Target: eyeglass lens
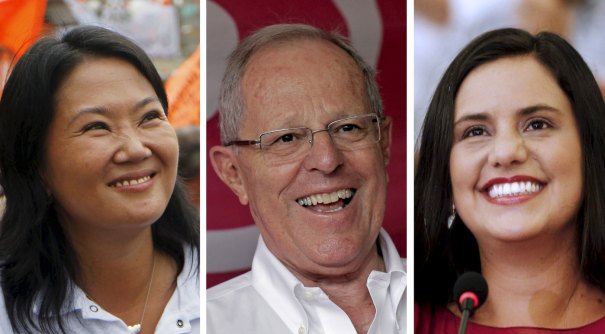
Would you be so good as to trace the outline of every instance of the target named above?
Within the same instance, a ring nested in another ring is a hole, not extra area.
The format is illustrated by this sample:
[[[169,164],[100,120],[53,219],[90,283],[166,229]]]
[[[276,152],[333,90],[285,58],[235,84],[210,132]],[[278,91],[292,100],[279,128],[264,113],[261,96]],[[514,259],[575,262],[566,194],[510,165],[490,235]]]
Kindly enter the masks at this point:
[[[378,117],[373,114],[350,117],[332,122],[328,126],[327,130],[312,130],[308,128],[294,128],[277,130],[264,133],[260,136],[260,146],[266,161],[273,164],[285,163],[294,161],[306,155],[310,150],[312,146],[314,133],[327,131],[331,137],[333,145],[340,150],[358,150],[372,145],[380,140],[380,123]]]

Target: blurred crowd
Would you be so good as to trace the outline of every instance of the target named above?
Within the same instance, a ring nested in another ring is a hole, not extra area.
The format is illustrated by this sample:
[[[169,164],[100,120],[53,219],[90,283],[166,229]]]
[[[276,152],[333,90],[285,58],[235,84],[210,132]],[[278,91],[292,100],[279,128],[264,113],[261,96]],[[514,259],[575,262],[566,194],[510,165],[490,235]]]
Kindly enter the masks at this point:
[[[417,144],[423,120],[438,82],[447,66],[458,52],[472,39],[485,31],[506,27],[516,27],[535,33],[542,31],[554,32],[568,40],[579,52],[590,67],[601,87],[605,93],[605,39],[601,38],[605,27],[605,2],[597,0],[485,0],[481,1],[469,0],[414,0],[414,135]]]

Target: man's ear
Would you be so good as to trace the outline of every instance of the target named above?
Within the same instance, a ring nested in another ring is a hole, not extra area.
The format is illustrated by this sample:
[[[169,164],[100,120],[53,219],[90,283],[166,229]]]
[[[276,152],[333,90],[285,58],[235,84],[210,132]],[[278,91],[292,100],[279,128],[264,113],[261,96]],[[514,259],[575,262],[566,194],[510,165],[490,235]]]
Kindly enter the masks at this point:
[[[234,150],[228,147],[222,146],[215,146],[210,149],[209,155],[213,168],[222,181],[232,190],[239,199],[240,203],[243,205],[248,205],[248,198],[241,172]]]
[[[391,145],[392,121],[390,117],[385,117],[381,124],[381,136],[380,145],[382,150],[383,156],[384,165],[387,166],[390,160],[391,154]]]

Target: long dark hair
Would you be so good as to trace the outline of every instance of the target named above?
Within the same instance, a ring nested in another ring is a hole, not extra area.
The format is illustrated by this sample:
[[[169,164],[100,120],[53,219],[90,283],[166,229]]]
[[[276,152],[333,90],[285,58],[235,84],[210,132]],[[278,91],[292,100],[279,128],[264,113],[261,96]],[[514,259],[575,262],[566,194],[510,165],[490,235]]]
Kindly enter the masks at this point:
[[[40,169],[46,156],[46,139],[50,125],[55,113],[55,95],[59,86],[76,66],[89,57],[107,57],[123,59],[133,65],[151,84],[165,111],[169,105],[162,81],[151,61],[141,48],[123,36],[101,27],[80,27],[70,31],[59,39],[46,37],[35,43],[21,58],[12,70],[0,101],[0,184],[4,189],[6,200],[6,209],[0,225],[0,275],[8,316],[15,331],[20,332],[40,331],[46,333],[65,332],[65,324],[58,315],[64,304],[71,302],[72,285],[79,271],[79,265],[74,251],[67,239],[55,212],[40,175]],[[183,187],[178,181],[164,214],[152,226],[153,246],[176,260],[178,272],[184,269],[184,244],[190,245],[199,270],[199,216],[189,203]],[[39,303],[39,310],[35,316],[32,308]]]
[[[444,304],[450,302],[452,287],[458,275],[467,270],[481,271],[479,252],[476,240],[460,218],[456,219],[450,231],[447,227],[447,219],[450,214],[453,201],[449,161],[453,138],[454,104],[456,96],[462,82],[471,71],[481,65],[501,58],[523,55],[530,55],[546,67],[553,75],[571,103],[580,136],[583,159],[583,184],[584,194],[577,216],[577,253],[582,274],[587,281],[605,291],[605,204],[605,126],[605,105],[599,88],[589,68],[574,48],[563,39],[553,33],[543,32],[534,36],[522,30],[509,28],[488,32],[478,37],[462,50],[447,69],[435,92],[424,121],[418,157],[418,166],[414,184],[415,198],[414,205],[415,243],[415,298],[417,303]]]

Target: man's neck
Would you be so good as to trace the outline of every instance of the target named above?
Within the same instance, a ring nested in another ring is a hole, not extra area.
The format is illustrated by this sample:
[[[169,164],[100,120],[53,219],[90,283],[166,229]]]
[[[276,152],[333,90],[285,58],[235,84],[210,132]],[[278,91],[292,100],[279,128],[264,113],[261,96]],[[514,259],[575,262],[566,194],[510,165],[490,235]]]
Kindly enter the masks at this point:
[[[347,315],[352,322],[358,333],[366,333],[368,330],[374,318],[376,310],[367,286],[367,279],[373,270],[386,272],[386,266],[384,260],[379,254],[378,249],[379,245],[377,243],[360,267],[356,270],[343,275],[333,276],[323,276],[307,275],[292,271],[295,276],[302,282],[305,287],[319,287],[329,296],[330,300],[342,309]]]

